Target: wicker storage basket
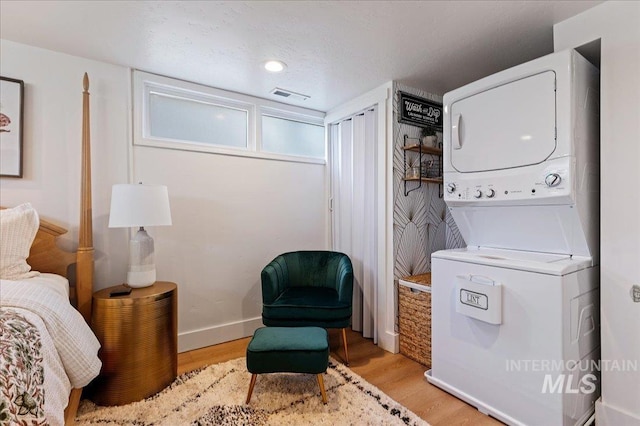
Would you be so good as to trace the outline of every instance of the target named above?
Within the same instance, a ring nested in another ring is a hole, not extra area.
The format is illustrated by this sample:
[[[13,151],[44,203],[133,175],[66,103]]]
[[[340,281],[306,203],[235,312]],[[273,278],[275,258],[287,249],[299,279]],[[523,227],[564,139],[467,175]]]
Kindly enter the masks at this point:
[[[431,278],[430,274],[424,274],[400,279],[399,290],[398,322],[399,330],[399,345],[400,353],[426,366],[431,368]]]

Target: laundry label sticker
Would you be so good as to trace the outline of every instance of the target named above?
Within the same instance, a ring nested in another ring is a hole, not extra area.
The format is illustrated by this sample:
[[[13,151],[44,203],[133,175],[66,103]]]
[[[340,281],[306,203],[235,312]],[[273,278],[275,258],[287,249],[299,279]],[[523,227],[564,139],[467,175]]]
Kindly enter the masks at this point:
[[[460,302],[466,305],[485,310],[489,309],[488,308],[488,299],[487,295],[480,293],[475,292],[464,289],[460,289]]]
[[[456,312],[465,316],[499,326],[502,322],[502,286],[498,281],[477,275],[465,276],[456,276],[456,288],[457,300],[455,300]],[[491,304],[489,307],[489,300],[491,300]]]

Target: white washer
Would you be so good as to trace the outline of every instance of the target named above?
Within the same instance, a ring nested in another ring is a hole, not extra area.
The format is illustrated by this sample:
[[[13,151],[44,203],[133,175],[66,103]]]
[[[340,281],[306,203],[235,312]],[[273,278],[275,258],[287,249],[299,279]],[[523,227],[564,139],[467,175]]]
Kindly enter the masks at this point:
[[[515,425],[579,425],[590,417],[599,394],[599,377],[595,363],[599,358],[599,165],[598,70],[573,50],[549,55],[464,86],[444,95],[444,171],[445,200],[468,248],[442,251],[432,254],[432,368],[426,375],[428,380],[502,421]]]
[[[509,424],[542,426],[580,424],[588,418],[599,393],[599,376],[592,371],[591,364],[600,358],[598,267],[593,267],[589,258],[572,259],[568,256],[492,249],[467,249],[439,251],[432,256],[432,279],[437,276],[437,282],[432,284],[432,369],[427,377],[429,381],[475,406],[481,411]],[[574,361],[580,360],[578,369],[571,371]],[[488,316],[479,320],[473,311]],[[471,312],[460,312],[460,307],[469,308]]]

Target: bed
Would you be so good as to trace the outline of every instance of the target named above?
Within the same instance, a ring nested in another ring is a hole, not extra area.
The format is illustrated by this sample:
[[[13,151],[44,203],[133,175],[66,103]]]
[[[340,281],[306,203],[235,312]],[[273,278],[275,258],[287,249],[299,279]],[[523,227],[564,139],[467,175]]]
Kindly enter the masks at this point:
[[[89,80],[85,73],[83,81],[83,103],[81,193],[78,250],[73,254],[57,247],[56,239],[67,230],[39,218],[37,212],[27,203],[0,212],[2,223],[1,229],[0,296],[0,424],[50,425],[73,424],[82,390],[100,371],[101,363],[98,357],[99,342],[87,324],[90,319],[94,264],[93,255],[89,118]]]

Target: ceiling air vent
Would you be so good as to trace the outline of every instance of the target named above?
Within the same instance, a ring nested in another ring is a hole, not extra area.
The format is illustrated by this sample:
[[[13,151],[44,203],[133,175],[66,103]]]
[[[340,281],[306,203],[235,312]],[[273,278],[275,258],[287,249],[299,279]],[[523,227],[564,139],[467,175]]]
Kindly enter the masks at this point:
[[[303,101],[308,99],[311,96],[298,93],[289,90],[278,88],[274,88],[270,93],[274,95],[279,96],[290,99],[301,100]]]

